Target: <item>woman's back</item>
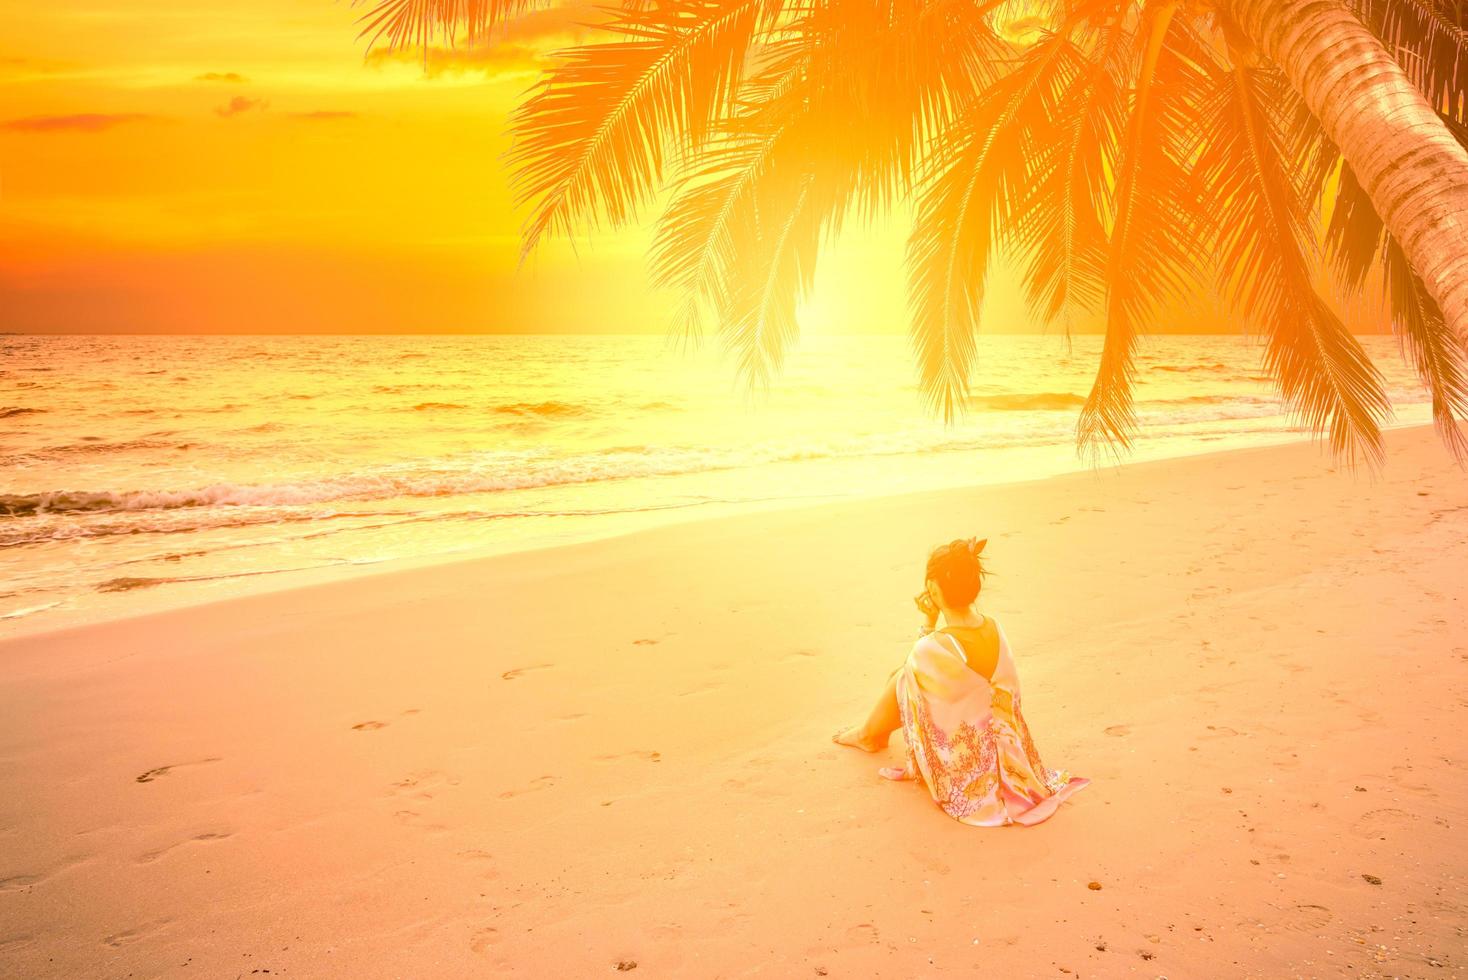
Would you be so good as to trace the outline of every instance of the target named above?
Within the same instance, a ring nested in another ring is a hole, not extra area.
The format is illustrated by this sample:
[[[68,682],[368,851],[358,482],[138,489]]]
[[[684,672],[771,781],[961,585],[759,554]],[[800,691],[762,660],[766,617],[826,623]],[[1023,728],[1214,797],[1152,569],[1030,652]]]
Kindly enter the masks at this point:
[[[938,631],[954,637],[961,646],[969,667],[992,682],[1000,660],[1001,646],[997,625],[992,617],[985,616],[980,626],[945,626]]]

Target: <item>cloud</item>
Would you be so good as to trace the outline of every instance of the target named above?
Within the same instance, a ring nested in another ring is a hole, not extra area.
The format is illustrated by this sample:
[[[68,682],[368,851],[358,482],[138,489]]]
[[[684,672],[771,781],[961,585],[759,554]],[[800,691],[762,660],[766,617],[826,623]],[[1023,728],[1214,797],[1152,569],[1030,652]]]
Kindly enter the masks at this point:
[[[240,84],[248,82],[247,77],[235,72],[208,72],[195,76],[195,81]]]
[[[360,117],[359,113],[353,111],[335,110],[317,110],[308,112],[296,112],[288,114],[293,118],[305,121],[322,122],[343,121],[356,119]]]
[[[0,70],[13,70],[28,71],[38,74],[50,74],[60,72],[72,67],[71,63],[47,59],[39,59],[25,56],[7,55],[0,55]]]
[[[214,110],[217,115],[224,118],[232,117],[255,110],[263,110],[267,104],[264,100],[251,98],[243,96],[235,96],[227,102],[219,106]]]
[[[146,121],[158,117],[137,113],[85,113],[68,115],[34,116],[10,120],[0,125],[0,129],[15,132],[41,133],[64,132],[95,133],[104,131],[123,124]]]

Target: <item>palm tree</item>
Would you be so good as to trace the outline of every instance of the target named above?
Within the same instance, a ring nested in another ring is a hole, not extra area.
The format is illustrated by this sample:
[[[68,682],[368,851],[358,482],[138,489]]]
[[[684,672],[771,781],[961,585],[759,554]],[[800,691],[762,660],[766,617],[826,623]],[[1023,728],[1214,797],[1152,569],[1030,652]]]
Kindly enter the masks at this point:
[[[658,224],[651,265],[655,282],[682,295],[677,329],[696,337],[710,314],[746,378],[759,383],[777,369],[797,332],[795,312],[823,248],[843,226],[904,207],[913,215],[907,257],[913,340],[927,404],[948,420],[965,410],[988,268],[1000,253],[1021,257],[1031,305],[1047,323],[1085,311],[1105,316],[1106,331],[1098,374],[1078,421],[1078,448],[1128,447],[1135,430],[1132,396],[1137,338],[1211,269],[1232,311],[1266,335],[1265,365],[1287,403],[1348,462],[1381,458],[1380,424],[1391,411],[1380,374],[1340,318],[1342,303],[1379,294],[1405,352],[1431,395],[1434,420],[1456,458],[1468,458],[1468,439],[1457,425],[1468,410],[1468,88],[1468,39],[1452,0],[625,0],[598,25],[611,39],[562,51],[514,115],[511,159],[519,198],[530,209],[523,236],[527,254],[547,235],[630,221],[664,189],[673,194]],[[541,0],[371,0],[363,32],[394,47],[490,43],[495,26]]]

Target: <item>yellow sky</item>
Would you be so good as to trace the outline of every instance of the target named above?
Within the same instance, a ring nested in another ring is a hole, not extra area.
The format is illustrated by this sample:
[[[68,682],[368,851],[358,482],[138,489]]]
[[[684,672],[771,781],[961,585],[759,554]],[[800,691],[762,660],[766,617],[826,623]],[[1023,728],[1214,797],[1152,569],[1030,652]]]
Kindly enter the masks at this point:
[[[585,10],[540,11],[516,23],[494,49],[446,60],[370,55],[357,35],[360,12],[343,0],[73,0],[0,2],[0,331],[127,332],[214,332],[663,331],[672,301],[648,289],[645,258],[651,224],[544,246],[523,269],[518,262],[518,226],[503,165],[509,109],[533,79],[543,52],[584,39]],[[803,328],[812,332],[905,331],[901,220],[881,228],[851,232],[822,260],[815,296],[802,313]],[[1027,327],[1011,276],[992,281],[985,330],[1021,330]]]
[[[616,331],[665,329],[671,303],[646,287],[646,226],[545,247],[522,269],[518,262],[518,225],[502,161],[509,108],[533,79],[537,53],[578,39],[573,15],[543,12],[516,26],[494,51],[449,64],[366,56],[353,9],[341,0],[256,0],[244,5],[195,0],[68,0],[64,3],[0,2],[0,331]],[[866,329],[902,329],[898,236],[890,232],[844,250],[825,280],[850,263],[883,266],[883,276],[838,276],[865,289],[825,287],[807,317],[813,330],[860,310]]]

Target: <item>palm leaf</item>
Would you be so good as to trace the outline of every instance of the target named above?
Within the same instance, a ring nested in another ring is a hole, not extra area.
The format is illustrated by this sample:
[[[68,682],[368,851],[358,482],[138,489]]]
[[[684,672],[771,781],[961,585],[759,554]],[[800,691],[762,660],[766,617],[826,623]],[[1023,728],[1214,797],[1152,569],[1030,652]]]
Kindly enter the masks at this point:
[[[1000,221],[1017,211],[1016,202],[1027,171],[1027,120],[1039,118],[1045,102],[1075,69],[1074,48],[1063,38],[1055,34],[1027,52],[1016,69],[992,83],[940,140],[932,173],[919,200],[907,252],[912,341],[918,356],[922,391],[931,409],[950,422],[965,410],[971,370],[977,354],[975,340],[989,262],[994,256]]]
[[[722,328],[726,350],[734,355],[738,374],[752,387],[765,387],[779,370],[798,333],[797,310],[799,300],[810,291],[819,252],[822,211],[814,201],[815,175],[805,172],[774,190],[765,188],[756,234],[761,247],[747,249],[739,254],[731,300]]]
[[[1463,29],[1461,5],[1440,0],[1351,0],[1350,4],[1368,27],[1381,39],[1413,82],[1441,112],[1460,123],[1465,120],[1462,92],[1468,81],[1468,34]]]
[[[1384,276],[1392,310],[1394,331],[1404,352],[1430,394],[1432,413],[1436,430],[1459,463],[1468,462],[1468,436],[1461,427],[1462,420],[1468,419],[1468,351],[1463,338],[1454,334],[1445,322],[1441,312],[1413,270],[1395,239],[1388,236],[1383,256]]]
[[[1242,37],[1227,21],[1223,27],[1230,42],[1230,64],[1213,66],[1213,89],[1205,106],[1204,129],[1209,135],[1198,164],[1216,209],[1220,253],[1228,273],[1224,287],[1237,308],[1269,331],[1264,364],[1288,403],[1312,430],[1326,433],[1333,452],[1353,463],[1358,457],[1376,463],[1382,456],[1380,425],[1390,413],[1381,378],[1360,345],[1314,288],[1311,270],[1317,265],[1304,207],[1288,165],[1278,108],[1288,103],[1279,96],[1285,84],[1276,71],[1255,65]]]
[[[695,144],[703,138],[712,119],[726,110],[732,101],[753,38],[765,19],[778,13],[780,0],[669,0],[654,7],[622,9],[605,27],[622,40],[576,47],[559,53],[560,60],[513,116],[514,144],[510,156],[518,202],[531,208],[524,229],[523,253],[528,254],[546,233],[569,233],[579,220],[616,225],[626,222],[661,183],[669,143]]]
[[[1100,308],[1106,289],[1107,235],[1104,218],[1109,208],[1111,188],[1108,167],[1125,124],[1126,88],[1120,83],[1118,59],[1126,50],[1127,35],[1118,24],[1104,27],[1091,53],[1075,45],[1076,75],[1048,104],[1030,139],[1031,174],[1016,206],[1015,229],[1017,244],[1027,257],[1024,277],[1029,305],[1049,324],[1068,311],[1093,311]]]
[[[1348,288],[1357,292],[1363,289],[1370,271],[1376,264],[1382,248],[1385,228],[1364,188],[1360,184],[1350,166],[1341,160],[1331,212],[1325,235],[1326,247],[1337,275]]]
[[[1195,43],[1175,18],[1177,3],[1150,5],[1137,36],[1140,65],[1119,164],[1107,268],[1106,331],[1098,373],[1081,411],[1077,426],[1077,451],[1095,456],[1103,449],[1129,448],[1136,423],[1132,393],[1135,371],[1135,351],[1140,332],[1164,303],[1182,297],[1197,252],[1195,226],[1200,207],[1185,164],[1195,128],[1190,99],[1198,85]]]
[[[369,37],[374,44],[380,41],[395,49],[413,46],[427,48],[439,40],[453,47],[461,38],[471,46],[486,40],[497,25],[531,9],[549,5],[550,0],[375,0],[352,0],[355,7],[366,1],[373,4],[360,20],[363,25],[361,36]]]
[[[708,141],[681,182],[657,224],[651,258],[651,272],[654,285],[680,293],[674,329],[687,342],[700,337],[704,310],[711,311],[721,325],[728,322],[733,301],[735,271],[741,253],[757,246],[757,206],[759,187],[782,141],[788,142],[809,109],[803,49],[787,44],[785,57],[773,61],[745,85],[738,110],[717,124],[719,132]]]

